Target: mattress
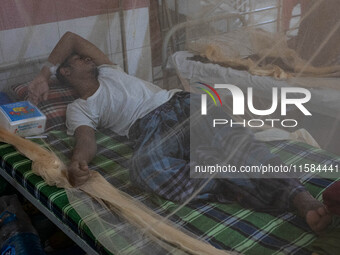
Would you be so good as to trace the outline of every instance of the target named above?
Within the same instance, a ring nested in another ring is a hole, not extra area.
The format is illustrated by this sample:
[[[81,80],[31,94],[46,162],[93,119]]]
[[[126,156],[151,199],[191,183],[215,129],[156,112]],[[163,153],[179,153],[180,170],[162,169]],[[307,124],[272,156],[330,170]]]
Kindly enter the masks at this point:
[[[249,86],[254,88],[254,94],[260,97],[271,99],[272,97],[271,91],[273,87],[278,87],[278,88],[290,86],[297,87],[305,87],[309,89],[311,93],[311,100],[305,105],[310,111],[335,118],[340,119],[340,99],[340,78],[325,78],[305,77],[291,78],[287,80],[278,80],[272,77],[262,76],[256,76],[252,75],[246,71],[241,71],[230,68],[226,68],[216,64],[206,63],[202,63],[197,61],[187,60],[194,55],[187,51],[179,51],[170,56],[167,66],[169,68],[175,68],[183,78],[189,79],[190,83],[202,82],[209,84],[232,84],[237,86],[245,92]],[[329,87],[338,89],[323,88],[325,84]]]
[[[172,216],[170,220],[202,239],[221,249],[230,250],[246,254],[311,254],[310,245],[316,237],[306,224],[303,219],[293,213],[285,213],[278,215],[272,215],[242,208],[237,204],[223,204],[208,202],[195,202],[185,206]],[[0,142],[0,157],[1,175],[6,176],[12,179],[46,208],[57,218],[70,227],[73,232],[100,254],[111,254],[94,237],[82,219],[70,205],[64,190],[46,184],[43,179],[31,172],[31,161],[20,154],[10,145]],[[174,211],[179,205],[152,194],[146,193],[136,188],[129,182],[128,161],[132,153],[131,143],[125,139],[103,130],[95,134],[98,148],[98,153],[90,165],[91,169],[98,171],[110,180],[113,185],[146,204],[154,211],[164,216]],[[283,142],[268,143],[269,148],[272,152],[280,156],[283,161],[290,164],[302,164],[306,163],[325,164],[340,164],[340,158],[323,150],[314,148],[298,142],[287,141]],[[74,138],[67,136],[65,131],[50,131],[45,142],[35,141],[43,146],[47,144],[62,158],[70,158]],[[132,243],[125,240],[118,231],[114,230],[103,234],[118,240],[117,246],[120,251],[128,251],[128,254],[149,254],[143,250],[143,244],[136,242]],[[321,200],[322,193],[334,180],[322,178],[311,178],[306,176],[302,180],[307,189],[316,197]],[[155,250],[155,254],[167,254],[163,249]],[[125,226],[122,221],[121,226]]]

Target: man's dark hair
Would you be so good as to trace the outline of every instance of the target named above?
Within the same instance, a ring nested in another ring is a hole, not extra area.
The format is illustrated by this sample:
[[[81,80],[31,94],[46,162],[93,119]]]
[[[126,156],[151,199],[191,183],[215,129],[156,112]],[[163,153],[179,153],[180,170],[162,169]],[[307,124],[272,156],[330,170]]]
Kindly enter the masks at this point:
[[[60,73],[60,69],[63,68],[67,67],[71,67],[68,61],[75,55],[77,55],[76,53],[72,53],[71,55],[66,58],[64,62],[60,64],[56,71],[56,77],[61,84],[66,85],[70,85],[67,79]]]

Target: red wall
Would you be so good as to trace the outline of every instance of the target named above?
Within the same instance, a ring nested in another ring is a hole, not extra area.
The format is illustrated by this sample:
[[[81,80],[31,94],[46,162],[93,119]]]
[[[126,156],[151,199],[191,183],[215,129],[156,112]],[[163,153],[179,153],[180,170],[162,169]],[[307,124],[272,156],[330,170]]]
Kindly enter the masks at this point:
[[[43,24],[53,22],[78,18],[97,15],[118,11],[119,9],[119,0],[15,0],[0,0],[0,30],[5,30],[33,25]],[[122,8],[125,10],[140,8],[149,6],[149,0],[122,0]]]

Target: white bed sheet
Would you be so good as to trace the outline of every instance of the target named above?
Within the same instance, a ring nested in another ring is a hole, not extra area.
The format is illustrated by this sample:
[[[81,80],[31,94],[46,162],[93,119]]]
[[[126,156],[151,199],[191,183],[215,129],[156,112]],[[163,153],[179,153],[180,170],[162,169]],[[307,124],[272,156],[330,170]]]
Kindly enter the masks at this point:
[[[311,92],[311,99],[306,106],[310,111],[335,118],[340,119],[340,78],[323,78],[305,77],[293,78],[286,80],[278,80],[272,77],[262,76],[255,76],[246,71],[241,71],[230,68],[223,67],[216,64],[203,63],[186,59],[193,56],[193,54],[187,51],[178,51],[169,58],[167,68],[176,68],[182,77],[188,79],[191,85],[197,82],[204,82],[210,84],[233,84],[246,91],[247,87],[254,87],[254,95],[266,98],[272,98],[272,87],[285,87],[289,86],[298,87],[307,87],[303,85],[309,83],[312,87],[321,86],[326,83],[333,86],[338,86],[339,89],[319,88],[308,88]]]

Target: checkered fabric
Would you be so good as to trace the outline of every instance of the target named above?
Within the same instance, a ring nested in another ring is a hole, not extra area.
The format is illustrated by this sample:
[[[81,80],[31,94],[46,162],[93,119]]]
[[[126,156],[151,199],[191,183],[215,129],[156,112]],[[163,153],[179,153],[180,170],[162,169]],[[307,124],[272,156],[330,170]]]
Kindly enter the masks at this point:
[[[307,226],[303,219],[292,213],[284,213],[277,215],[256,212],[252,210],[245,209],[237,204],[228,204],[197,202],[182,208],[169,219],[175,223],[221,249],[232,250],[245,254],[265,255],[274,254],[312,254],[309,245],[316,237]],[[2,174],[8,174],[67,225],[101,254],[108,254],[95,239],[80,217],[69,204],[64,190],[49,186],[38,176],[31,172],[31,161],[21,155],[11,146],[0,142],[0,163]],[[110,175],[110,180],[113,185],[136,198],[147,205],[159,214],[166,215],[178,208],[178,204],[148,193],[143,192],[132,185],[129,181],[128,160],[132,154],[131,144],[120,137],[112,135],[106,131],[96,133],[97,144],[99,152],[90,166],[94,170],[98,171],[105,176]],[[269,144],[271,152],[277,154],[286,164],[302,164],[306,163],[325,164],[340,164],[340,158],[324,151],[304,144],[289,141]],[[74,138],[68,136],[62,131],[53,131],[48,134],[47,143],[55,150],[59,151],[59,156],[66,158],[70,156]],[[320,200],[323,191],[334,181],[329,179],[313,178],[306,177],[302,181],[307,189]],[[116,245],[122,250],[129,250],[133,254],[146,254],[141,248],[139,243],[128,243],[113,230],[102,235],[118,235],[120,241]]]
[[[219,119],[227,114],[219,108],[211,107],[209,116],[196,115],[192,118],[192,112],[198,112],[201,106],[200,95],[183,92],[178,92],[168,101],[136,122],[130,129],[130,137],[136,138],[136,143],[130,166],[130,178],[132,182],[143,190],[152,192],[172,201],[184,202],[203,186],[204,188],[195,196],[195,200],[222,202],[238,201],[242,206],[264,212],[281,212],[288,211],[291,206],[291,200],[296,194],[306,189],[294,178],[281,179],[249,178],[248,174],[243,174],[242,178],[213,178],[207,184],[205,178],[190,178],[190,166],[199,164],[212,165],[227,159],[229,164],[239,167],[243,165],[259,165],[264,164],[283,165],[282,161],[275,155],[270,153],[267,147],[264,143],[255,140],[250,130],[242,127],[212,127],[213,118]],[[246,138],[240,146],[240,140]],[[229,159],[228,155],[234,155]],[[195,125],[193,122],[200,123]]]

